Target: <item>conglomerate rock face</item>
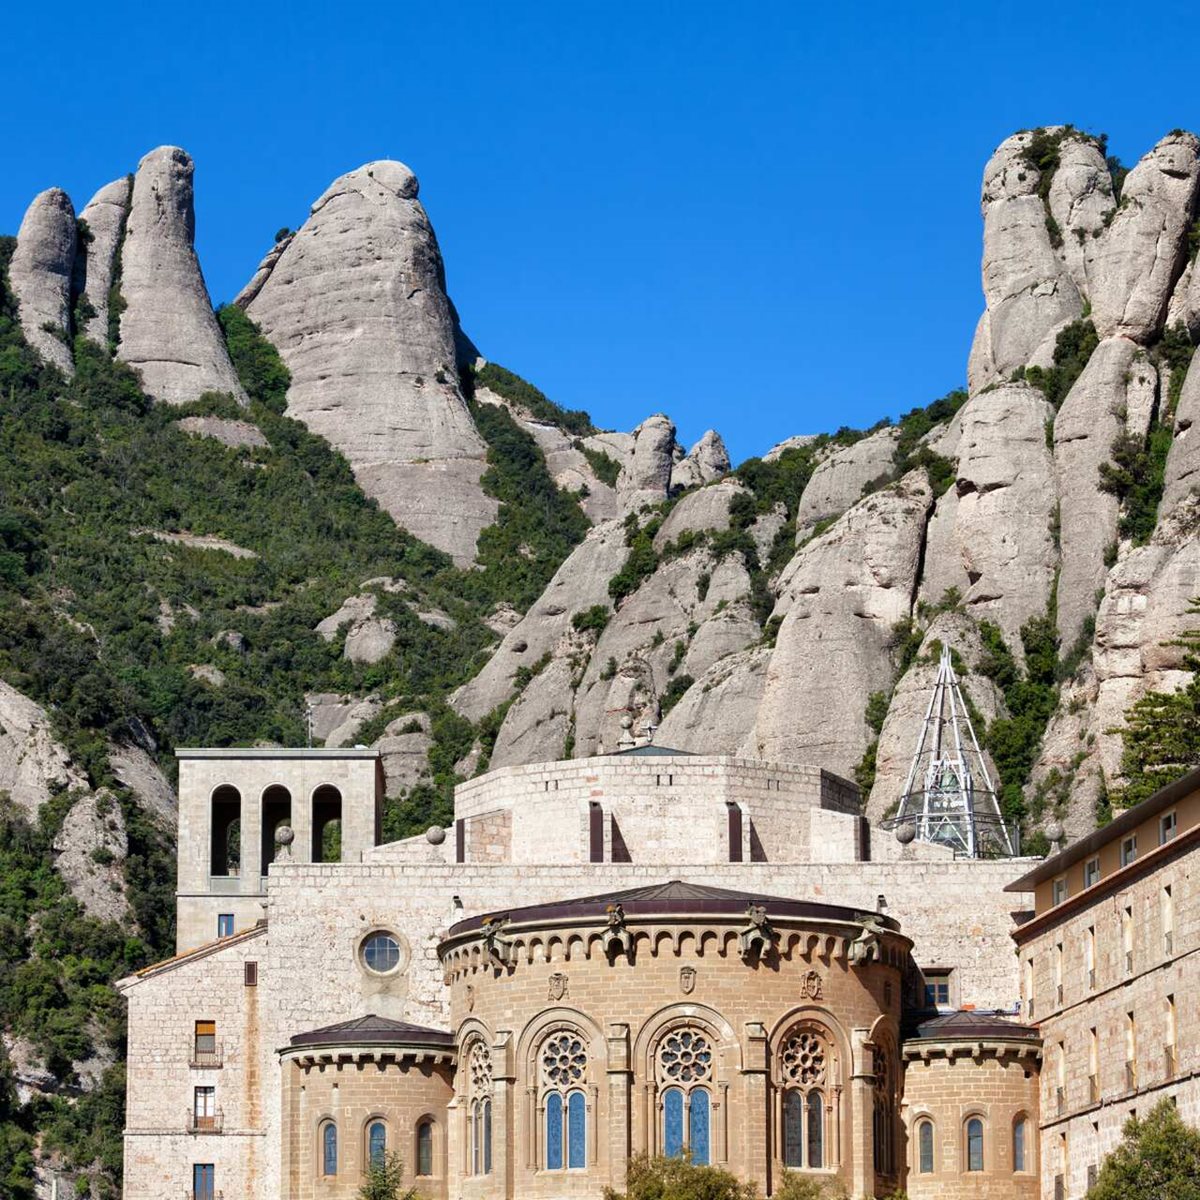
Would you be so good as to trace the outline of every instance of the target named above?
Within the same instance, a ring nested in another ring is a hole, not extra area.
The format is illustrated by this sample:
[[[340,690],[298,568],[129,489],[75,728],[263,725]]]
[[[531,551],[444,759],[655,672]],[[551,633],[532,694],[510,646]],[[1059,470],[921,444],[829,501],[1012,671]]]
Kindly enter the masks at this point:
[[[229,358],[194,249],[194,165],[190,157],[178,147],[165,146],[149,152],[138,165],[121,251],[121,290],[126,306],[120,320],[119,357],[139,372],[147,394],[160,401],[176,404],[192,401],[207,391],[229,393],[244,401],[245,396]]]
[[[336,179],[313,206],[308,220],[289,240],[273,249],[238,301],[278,349],[292,376],[287,411],[347,455],[359,484],[404,528],[467,565],[474,557],[477,535],[495,518],[497,504],[480,489],[486,448],[474,425],[459,383],[454,314],[445,292],[442,260],[431,224],[418,198],[417,177],[401,162],[381,161],[367,164]]]
[[[46,360],[69,374],[73,371],[73,359],[70,347],[71,285],[77,246],[75,210],[67,193],[52,187],[35,197],[23,219],[9,268],[9,280],[19,306],[18,313],[26,340]]]
[[[123,177],[101,188],[83,209],[79,219],[86,223],[90,239],[80,246],[75,266],[75,290],[87,296],[95,313],[85,323],[81,331],[103,346],[108,343],[110,294],[114,279],[117,256],[124,234],[130,208],[131,180]]]

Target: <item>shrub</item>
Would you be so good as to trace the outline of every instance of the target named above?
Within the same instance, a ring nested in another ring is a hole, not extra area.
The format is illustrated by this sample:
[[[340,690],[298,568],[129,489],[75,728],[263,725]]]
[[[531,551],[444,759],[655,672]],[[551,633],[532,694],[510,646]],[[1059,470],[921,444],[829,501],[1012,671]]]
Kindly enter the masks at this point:
[[[631,1157],[627,1170],[626,1191],[620,1194],[609,1188],[605,1188],[605,1200],[757,1200],[758,1192],[754,1182],[743,1182],[731,1173],[718,1167],[694,1165],[682,1156],[672,1158],[639,1154]]]
[[[1057,336],[1051,369],[1032,366],[1024,369],[1023,378],[1041,390],[1048,401],[1057,409],[1083,370],[1099,342],[1099,338],[1091,319],[1079,319],[1064,327]]]
[[[587,446],[579,440],[573,444],[585,457],[597,479],[611,487],[615,486],[621,470],[620,464],[604,451]]]
[[[365,1180],[360,1187],[357,1194],[359,1200],[417,1200],[419,1193],[415,1187],[406,1189],[403,1186],[403,1161],[397,1153],[388,1153],[381,1159],[370,1162],[367,1168]]]
[[[660,699],[660,711],[663,717],[670,711],[690,688],[695,683],[691,675],[683,674],[673,677],[662,695]]]
[[[598,634],[602,633],[611,619],[612,611],[607,605],[597,604],[586,609],[575,613],[572,618],[572,627],[579,632],[594,632]]]
[[[274,413],[282,414],[286,407],[286,396],[291,380],[290,373],[275,348],[262,334],[260,329],[241,308],[227,303],[217,310],[217,317],[223,331],[231,360],[242,384],[250,398],[262,404]]]
[[[597,432],[588,413],[581,410],[566,410],[553,402],[534,386],[511,371],[495,363],[488,362],[474,371],[474,382],[485,387],[513,403],[524,407],[535,419],[555,425],[576,436],[586,436]]]
[[[1157,1103],[1144,1118],[1132,1117],[1125,1124],[1121,1141],[1113,1152],[1105,1159],[1096,1182],[1087,1193],[1087,1200],[1185,1200],[1198,1200],[1200,1196],[1200,1133],[1184,1123],[1172,1099],[1164,1098]]]

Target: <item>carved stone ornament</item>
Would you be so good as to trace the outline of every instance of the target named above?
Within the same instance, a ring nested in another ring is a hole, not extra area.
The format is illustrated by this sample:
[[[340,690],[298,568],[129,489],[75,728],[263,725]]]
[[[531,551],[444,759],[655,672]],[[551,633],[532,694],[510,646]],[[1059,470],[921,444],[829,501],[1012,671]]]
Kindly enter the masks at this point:
[[[811,970],[802,977],[800,990],[803,997],[814,1000],[821,999],[823,983],[821,975],[816,970]]]
[[[474,985],[468,984],[466,988],[466,1005],[468,1012],[473,1012],[476,998],[476,990]]]
[[[697,973],[695,968],[690,966],[684,966],[680,968],[679,979],[680,989],[683,994],[690,994],[694,991]]]
[[[567,998],[569,994],[568,987],[568,976],[561,972],[555,972],[549,976],[548,1000],[557,1001]]]

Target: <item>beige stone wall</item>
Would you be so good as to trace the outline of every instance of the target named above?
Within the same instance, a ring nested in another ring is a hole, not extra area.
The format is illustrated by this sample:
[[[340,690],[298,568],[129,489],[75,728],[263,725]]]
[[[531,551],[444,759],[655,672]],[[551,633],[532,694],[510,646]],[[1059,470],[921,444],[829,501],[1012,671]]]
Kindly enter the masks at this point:
[[[216,1168],[216,1186],[227,1196],[272,1195],[273,1155],[266,1139],[274,1047],[271,1012],[271,983],[266,962],[266,929],[222,943],[185,961],[156,968],[126,991],[129,995],[124,1193],[126,1200],[152,1200],[179,1195],[191,1185],[192,1163],[213,1163]],[[190,1134],[186,1131],[193,1109],[193,1088],[213,1086],[222,1129],[219,1133]],[[192,1066],[195,1021],[215,1021],[220,1065]],[[258,986],[245,987],[244,963],[258,963]]]
[[[1034,1200],[1039,1194],[1038,1157],[1038,1065],[1035,1047],[991,1049],[982,1053],[972,1046],[937,1047],[926,1056],[912,1054],[915,1048],[911,1042],[906,1048],[904,1087],[904,1122],[907,1135],[907,1194],[911,1200]],[[983,1171],[975,1172],[967,1170],[966,1125],[972,1117],[983,1122]],[[933,1172],[924,1174],[919,1168],[918,1126],[925,1121],[933,1121]],[[1013,1132],[1017,1119],[1026,1119],[1025,1170],[1014,1171]]]
[[[453,1095],[452,1065],[402,1054],[398,1059],[380,1051],[355,1051],[352,1047],[336,1056],[338,1061],[309,1065],[303,1052],[286,1055],[282,1064],[283,1112],[287,1134],[283,1141],[283,1177],[288,1200],[354,1200],[363,1182],[368,1161],[367,1126],[378,1119],[386,1125],[388,1153],[399,1153],[405,1165],[405,1186],[416,1186],[425,1200],[443,1200],[447,1195],[446,1107]],[[433,1175],[417,1176],[417,1124],[427,1120],[433,1123]],[[321,1152],[321,1128],[327,1122],[334,1122],[338,1136],[337,1174],[325,1177]]]
[[[604,953],[596,924],[512,934],[507,967],[497,968],[482,958],[478,938],[447,949],[442,958],[451,978],[452,1019],[461,1051],[452,1133],[451,1188],[465,1196],[597,1197],[606,1185],[621,1188],[629,1154],[662,1152],[661,1084],[656,1078],[657,1046],[673,1028],[695,1029],[708,1039],[713,1052],[711,1160],[771,1191],[782,1175],[783,1045],[804,1024],[825,1030],[825,1166],[816,1176],[841,1179],[854,1195],[887,1190],[896,1180],[875,1179],[872,1150],[872,1095],[875,1052],[891,1056],[891,1079],[898,1080],[897,1039],[906,938],[884,935],[883,960],[854,967],[846,959],[846,941],[859,927],[831,921],[776,920],[779,950],[762,961],[742,959],[736,931],[745,921],[735,916],[726,923],[629,921],[635,939],[634,955]],[[548,1039],[565,1030],[578,1035],[586,1046],[587,1171],[546,1170],[544,1097],[539,1056]],[[490,1049],[495,1092],[496,1162],[491,1177],[470,1177],[466,1117],[472,1097],[471,1047],[480,1039]],[[899,1141],[899,1105],[894,1103],[894,1138]]]
[[[1120,1138],[1120,1127],[1133,1110],[1144,1113],[1164,1096],[1174,1096],[1186,1120],[1200,1125],[1200,1001],[1200,901],[1193,830],[1178,837],[1166,854],[1112,873],[1083,896],[1042,914],[1018,933],[1026,1014],[1030,1006],[1045,1043],[1041,1088],[1041,1119],[1045,1164],[1041,1195],[1053,1197],[1055,1175],[1063,1173],[1067,1200],[1085,1195],[1089,1166],[1097,1167]],[[1133,1078],[1126,1073],[1131,1012],[1133,1016]],[[1164,912],[1174,909],[1169,951],[1164,935]],[[1089,978],[1089,947],[1094,944],[1094,981]],[[1173,1068],[1163,1047],[1176,1045]],[[1126,909],[1132,958],[1127,964]],[[1172,889],[1169,907],[1165,898],[1165,888]],[[1170,998],[1174,998],[1173,1038]]]

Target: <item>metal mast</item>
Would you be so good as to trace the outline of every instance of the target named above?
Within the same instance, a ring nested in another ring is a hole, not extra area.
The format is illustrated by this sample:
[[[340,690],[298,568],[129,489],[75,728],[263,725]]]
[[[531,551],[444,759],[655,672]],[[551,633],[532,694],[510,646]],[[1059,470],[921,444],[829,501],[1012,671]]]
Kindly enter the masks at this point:
[[[959,854],[970,857],[1011,856],[1017,854],[1015,833],[1006,825],[952,665],[950,648],[943,646],[938,671],[896,816],[885,822],[885,827],[900,830],[901,840],[917,840],[949,846]]]

